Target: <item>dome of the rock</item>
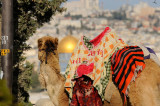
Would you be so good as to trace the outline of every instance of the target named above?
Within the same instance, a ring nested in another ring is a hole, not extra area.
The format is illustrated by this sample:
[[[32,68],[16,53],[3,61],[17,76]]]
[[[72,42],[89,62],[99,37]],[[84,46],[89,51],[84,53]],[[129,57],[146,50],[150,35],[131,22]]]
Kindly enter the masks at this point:
[[[69,35],[69,36],[64,37],[59,43],[58,49],[59,53],[72,53],[76,46],[78,41],[77,38],[74,37]]]

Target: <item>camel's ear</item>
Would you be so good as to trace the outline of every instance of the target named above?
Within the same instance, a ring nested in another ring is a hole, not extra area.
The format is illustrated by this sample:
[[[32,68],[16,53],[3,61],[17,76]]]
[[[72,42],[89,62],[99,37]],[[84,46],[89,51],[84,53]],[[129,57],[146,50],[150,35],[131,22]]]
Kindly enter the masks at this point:
[[[42,38],[38,39],[38,48],[41,48],[42,44],[42,39],[40,39]]]
[[[57,47],[58,43],[58,38],[56,36],[55,40],[55,44]]]

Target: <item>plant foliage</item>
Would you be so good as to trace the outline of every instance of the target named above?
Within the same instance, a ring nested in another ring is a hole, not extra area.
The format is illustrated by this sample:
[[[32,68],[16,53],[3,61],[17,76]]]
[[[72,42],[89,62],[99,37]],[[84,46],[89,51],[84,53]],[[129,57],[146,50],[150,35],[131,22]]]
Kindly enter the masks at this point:
[[[30,49],[30,47],[26,42],[36,31],[36,29],[40,27],[45,23],[50,21],[53,15],[56,15],[56,13],[60,13],[64,11],[66,9],[62,7],[61,4],[67,0],[13,0],[14,7],[13,11],[14,21],[14,34],[13,61],[14,66],[13,73],[13,92],[15,99],[16,97],[16,102],[22,103],[23,102],[27,103],[29,98],[28,91],[31,83],[30,80],[31,76],[30,78],[33,68],[33,64],[28,63],[24,64],[25,59],[27,59],[23,56],[23,52],[29,49]],[[0,8],[2,3],[2,0],[0,0]],[[1,7],[0,10],[1,12]]]

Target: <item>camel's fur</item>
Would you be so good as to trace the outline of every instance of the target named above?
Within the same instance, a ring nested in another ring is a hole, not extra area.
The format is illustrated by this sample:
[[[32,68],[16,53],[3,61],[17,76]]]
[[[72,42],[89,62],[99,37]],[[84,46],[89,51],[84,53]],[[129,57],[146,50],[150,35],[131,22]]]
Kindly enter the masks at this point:
[[[47,89],[49,95],[51,100],[55,106],[69,106],[69,99],[65,91],[64,86],[65,79],[64,78],[60,73],[59,59],[57,49],[58,44],[58,40],[57,38],[53,38],[49,36],[45,36],[47,37],[43,37],[38,40],[38,47],[39,51],[38,53],[38,57],[41,62],[39,79],[41,83],[41,85]],[[160,89],[158,85],[160,84],[160,77],[159,79],[160,73],[160,66],[158,66],[155,62],[150,59],[146,60],[145,61],[146,66],[145,68],[141,73],[139,77],[137,78],[135,82],[131,82],[130,86],[129,95],[129,99],[132,105],[135,106],[160,106],[160,93],[159,91]],[[112,82],[112,78],[110,76],[110,80],[109,83],[112,87],[111,89],[107,89],[106,87],[106,92],[113,92],[111,97],[110,102],[104,101],[104,106],[122,106],[123,104],[122,100],[123,98],[116,87]],[[45,51],[41,51],[41,49],[45,49],[47,48],[45,42],[47,42],[50,41],[54,44],[56,48],[55,53],[57,54],[50,53],[48,54],[47,59],[47,65],[45,62],[46,55]],[[107,98],[108,94],[109,93],[105,93],[105,98]],[[127,104],[130,105],[130,104],[128,101]]]
[[[38,41],[38,47],[39,51],[38,53],[38,57],[41,62],[40,68],[40,72],[39,79],[42,86],[47,89],[48,94],[51,100],[55,106],[67,106],[69,101],[68,97],[65,92],[64,87],[64,83],[65,79],[60,73],[60,69],[58,53],[57,48],[58,43],[58,39],[47,36],[47,37],[40,38]],[[54,44],[56,48],[55,53],[57,54],[50,53],[48,54],[47,59],[47,64],[45,63],[46,55],[46,54],[44,50],[45,49],[47,48],[45,43],[50,41]]]
[[[138,78],[137,77],[136,81],[131,83],[130,85],[130,89],[129,93],[130,101],[133,106],[160,106],[160,91],[159,87],[160,83],[160,66],[158,66],[155,62],[150,59],[146,60],[145,61],[146,66],[145,68]]]

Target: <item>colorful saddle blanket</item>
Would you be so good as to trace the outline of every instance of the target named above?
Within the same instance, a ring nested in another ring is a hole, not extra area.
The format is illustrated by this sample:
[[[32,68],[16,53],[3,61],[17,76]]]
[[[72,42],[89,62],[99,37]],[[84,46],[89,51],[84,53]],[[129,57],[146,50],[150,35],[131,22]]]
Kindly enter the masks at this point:
[[[144,59],[151,59],[155,62],[160,66],[160,59],[159,61],[158,57],[154,51],[154,50],[148,47],[146,47],[142,45],[138,44],[138,45],[143,51],[144,55]]]
[[[73,89],[73,94],[72,99],[70,105],[71,106],[102,106],[102,102],[101,98],[98,93],[98,91],[94,88],[93,83],[93,81],[88,77],[84,75],[82,77],[75,79],[76,81],[75,85]]]
[[[144,60],[144,56],[143,52],[141,48],[137,46],[128,46],[124,47],[125,48],[119,50],[112,55],[111,59],[111,63],[112,77],[114,82],[117,86],[120,91],[124,94],[127,95],[128,93],[127,88],[129,84],[131,81],[131,80],[135,79],[135,78],[137,74],[138,73],[144,69],[145,65]]]
[[[72,97],[73,87],[74,87],[76,82],[72,80],[74,79],[82,76],[83,75],[87,76],[92,79],[94,88],[97,89],[98,93],[103,101],[104,101],[104,96],[106,87],[109,81],[110,72],[110,68],[108,68],[108,63],[110,63],[109,60],[112,54],[118,49],[120,49],[126,46],[127,44],[122,41],[117,35],[109,31],[111,30],[108,26],[102,33],[92,40],[89,40],[87,37],[83,36],[82,36],[77,45],[77,46],[72,54],[66,69],[65,74],[66,81],[64,85],[66,91],[68,92],[70,100],[72,99]]]

